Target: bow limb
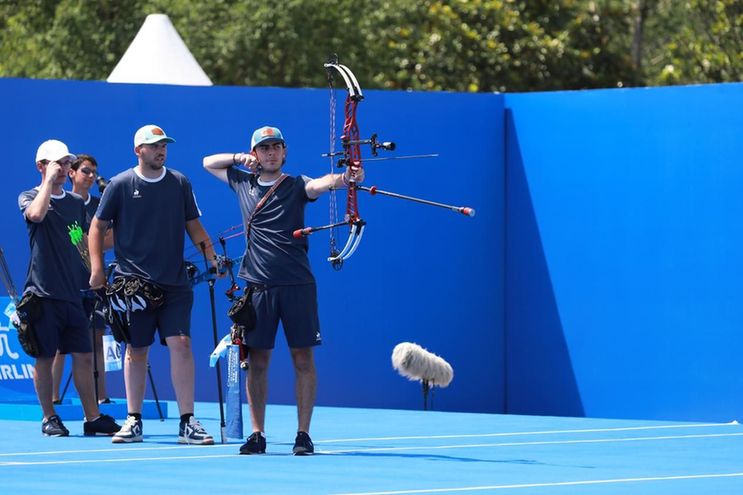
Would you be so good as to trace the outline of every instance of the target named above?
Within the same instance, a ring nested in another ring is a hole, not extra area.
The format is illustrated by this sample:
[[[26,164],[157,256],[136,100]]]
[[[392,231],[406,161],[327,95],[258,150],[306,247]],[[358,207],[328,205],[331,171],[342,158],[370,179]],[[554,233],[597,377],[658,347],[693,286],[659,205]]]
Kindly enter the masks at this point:
[[[350,69],[344,65],[340,64],[336,60],[324,64],[324,66],[329,73],[329,78],[332,79],[331,69],[333,69],[339,73],[343,79],[347,87],[349,97],[356,99],[360,101],[364,98],[362,91],[357,79]]]
[[[328,257],[328,261],[334,264],[341,263],[350,257],[356,250],[362,239],[365,228],[365,222],[359,221],[360,222],[353,223],[351,227],[349,236],[343,249],[336,255]]]

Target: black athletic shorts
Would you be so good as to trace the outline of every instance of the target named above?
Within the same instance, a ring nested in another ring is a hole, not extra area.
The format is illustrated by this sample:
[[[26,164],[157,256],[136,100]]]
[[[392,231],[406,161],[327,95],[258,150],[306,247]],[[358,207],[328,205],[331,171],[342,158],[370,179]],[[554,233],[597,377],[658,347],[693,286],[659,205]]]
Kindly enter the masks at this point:
[[[303,348],[321,345],[321,340],[317,301],[316,284],[288,285],[269,287],[258,284],[250,284],[254,289],[252,299],[256,312],[256,328],[246,334],[246,343],[249,347],[261,349],[274,349],[279,320],[282,324],[289,348]]]
[[[41,307],[40,317],[33,325],[39,345],[40,357],[45,358],[54,357],[57,351],[63,354],[74,353],[87,353],[92,352],[92,339],[89,327],[89,322],[82,305],[82,301],[71,302],[47,298],[39,298]]]

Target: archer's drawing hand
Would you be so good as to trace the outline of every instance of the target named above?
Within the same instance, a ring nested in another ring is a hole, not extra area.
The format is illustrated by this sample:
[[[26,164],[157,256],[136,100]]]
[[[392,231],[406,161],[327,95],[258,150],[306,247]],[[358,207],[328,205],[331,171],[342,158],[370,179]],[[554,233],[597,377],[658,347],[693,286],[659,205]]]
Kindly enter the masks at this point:
[[[254,173],[258,170],[259,164],[257,157],[250,153],[237,153],[235,159],[237,163],[242,165],[245,168],[252,173]]]

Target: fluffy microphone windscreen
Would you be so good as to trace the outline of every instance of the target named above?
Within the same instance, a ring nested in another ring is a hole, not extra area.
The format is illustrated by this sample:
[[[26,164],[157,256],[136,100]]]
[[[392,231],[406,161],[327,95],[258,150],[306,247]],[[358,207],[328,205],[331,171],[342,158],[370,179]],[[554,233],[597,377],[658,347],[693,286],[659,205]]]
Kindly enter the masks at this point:
[[[428,351],[415,343],[404,342],[395,346],[392,355],[392,366],[403,376],[414,381],[428,382],[432,385],[446,387],[453,380],[453,370],[450,364],[439,356]]]

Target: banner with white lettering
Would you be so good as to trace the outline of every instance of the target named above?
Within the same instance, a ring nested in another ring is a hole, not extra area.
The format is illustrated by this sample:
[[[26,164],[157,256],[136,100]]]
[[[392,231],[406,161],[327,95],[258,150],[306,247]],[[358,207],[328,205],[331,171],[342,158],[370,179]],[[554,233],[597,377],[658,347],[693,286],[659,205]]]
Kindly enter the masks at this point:
[[[122,351],[120,343],[116,342],[112,335],[103,335],[103,340],[102,338],[103,345],[105,368],[106,372],[122,370]]]
[[[18,341],[16,328],[12,325],[10,318],[15,311],[15,306],[10,297],[6,296],[0,296],[0,308],[2,312],[0,316],[0,402],[36,402],[36,396],[33,383],[34,359],[24,353]]]

